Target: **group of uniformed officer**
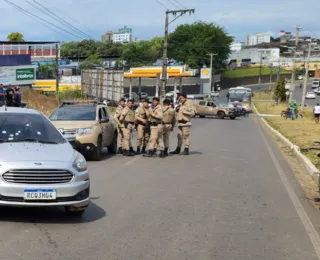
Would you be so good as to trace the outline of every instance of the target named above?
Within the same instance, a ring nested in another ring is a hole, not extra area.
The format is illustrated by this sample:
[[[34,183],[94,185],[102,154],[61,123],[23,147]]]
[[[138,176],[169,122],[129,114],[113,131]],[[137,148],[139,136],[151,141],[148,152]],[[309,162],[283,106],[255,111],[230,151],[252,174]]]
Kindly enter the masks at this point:
[[[120,100],[119,104],[114,117],[118,127],[118,138],[117,142],[118,146],[118,154],[123,154],[123,156],[133,156],[137,154],[143,154],[144,157],[153,157],[159,149],[160,151],[159,157],[164,158],[168,156],[170,131],[171,133],[176,125],[178,123],[177,148],[169,154],[180,154],[183,142],[185,148],[181,155],[189,155],[190,139],[191,118],[194,117],[194,112],[192,104],[186,99],[186,95],[180,94],[179,98],[180,104],[176,109],[173,108],[169,99],[164,100],[161,107],[159,97],[153,97],[151,109],[149,106],[149,100],[143,100],[143,104],[134,110],[134,100],[128,100],[127,105],[124,99]],[[135,152],[132,145],[132,132],[135,127],[137,131],[137,148]]]

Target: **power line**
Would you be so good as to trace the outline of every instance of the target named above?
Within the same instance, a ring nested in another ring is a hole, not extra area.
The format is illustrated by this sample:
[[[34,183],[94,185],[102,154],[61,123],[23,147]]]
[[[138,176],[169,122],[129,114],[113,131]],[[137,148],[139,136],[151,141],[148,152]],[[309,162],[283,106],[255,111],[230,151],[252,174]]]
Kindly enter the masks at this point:
[[[183,8],[185,8],[178,0],[174,0],[175,2]]]
[[[157,3],[167,10],[168,9],[164,4],[157,0],[156,1]]]
[[[26,15],[38,22],[51,30],[55,32],[64,36],[65,36],[69,37],[67,35],[63,33],[58,31],[47,25],[40,20],[39,20],[35,17],[29,14],[24,10],[17,6],[13,6],[13,7],[22,12]],[[10,1],[8,1],[4,0],[10,4],[13,4],[8,2]]]
[[[43,10],[39,7],[32,3],[27,0],[24,0],[24,1],[41,12],[43,12]],[[58,26],[53,24],[55,27],[61,30],[64,30],[62,27]],[[84,37],[80,37],[77,33],[76,37],[77,35],[77,37],[82,39]],[[74,34],[71,32],[65,30],[67,32],[72,34],[74,35],[76,34]],[[49,14],[49,15],[51,18],[53,17]],[[47,23],[49,21],[47,21],[44,19]],[[52,19],[56,20],[55,18]]]
[[[170,2],[175,8],[179,8],[180,7],[176,5],[178,4],[175,4],[172,0],[168,0],[168,2]]]
[[[49,22],[42,18],[22,8],[11,2],[7,0],[3,0],[7,3],[15,7],[19,10],[25,13],[27,13],[32,16],[37,18],[61,30],[78,38],[82,39],[82,38],[62,28],[50,22]]]
[[[51,6],[51,8],[56,10],[58,12],[62,14],[65,14],[69,19],[70,20],[71,20],[84,28],[89,31],[92,31],[89,29],[81,23],[75,19],[68,15],[64,12],[60,10],[56,7],[46,0],[40,0],[46,3],[47,5]]]
[[[69,25],[72,29],[73,27],[75,31],[77,31],[83,35],[89,38],[93,39],[94,38],[84,32],[80,30],[76,27],[66,21],[62,18],[55,14],[47,8],[38,2],[39,1],[33,0],[33,2],[34,2],[40,6],[49,13],[53,15],[55,17],[62,21],[63,22],[59,22],[63,24],[64,24],[68,26]]]

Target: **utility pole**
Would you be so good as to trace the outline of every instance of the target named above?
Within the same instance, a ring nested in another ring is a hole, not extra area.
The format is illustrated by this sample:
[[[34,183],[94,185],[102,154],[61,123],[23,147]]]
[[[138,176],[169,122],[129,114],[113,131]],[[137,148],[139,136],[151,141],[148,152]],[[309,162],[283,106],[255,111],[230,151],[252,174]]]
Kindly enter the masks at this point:
[[[281,81],[280,80],[281,65],[281,61],[280,54],[279,55],[279,61],[277,71],[277,82]]]
[[[273,69],[273,65],[270,65],[270,74],[269,87],[269,91],[271,91],[272,87],[272,83]]]
[[[56,55],[55,59],[56,67],[56,92],[58,98],[59,88],[59,46],[60,45],[56,44]]]
[[[261,52],[260,58],[260,62],[259,77],[259,84],[261,84],[262,78],[261,80],[262,72],[262,62],[263,52]]]
[[[296,54],[298,46],[299,40],[299,32],[302,27],[298,26],[296,26],[295,44],[295,47],[293,55],[293,59],[292,74],[291,85],[289,97],[289,103],[293,103],[292,102],[293,91],[295,90],[295,79],[296,61]]]
[[[167,79],[167,73],[168,59],[167,55],[168,47],[168,37],[169,25],[184,14],[188,13],[190,14],[195,12],[195,9],[183,9],[181,10],[167,10],[166,12],[165,25],[164,45],[163,52],[163,57],[162,76],[162,84],[160,94],[161,102],[164,100],[166,91]],[[169,15],[172,14],[177,17],[175,17],[172,21],[169,21]],[[175,15],[180,14],[177,16]]]
[[[306,94],[307,86],[308,77],[309,67],[311,52],[311,43],[309,43],[308,55],[306,64],[305,69],[305,73],[303,89],[302,95],[301,108],[302,113],[304,110],[305,102],[305,98]]]
[[[210,91],[209,96],[211,100],[212,85],[213,70],[212,72],[213,68],[213,56],[215,56],[218,54],[209,53],[211,54],[207,54],[210,56],[210,77],[209,81]]]

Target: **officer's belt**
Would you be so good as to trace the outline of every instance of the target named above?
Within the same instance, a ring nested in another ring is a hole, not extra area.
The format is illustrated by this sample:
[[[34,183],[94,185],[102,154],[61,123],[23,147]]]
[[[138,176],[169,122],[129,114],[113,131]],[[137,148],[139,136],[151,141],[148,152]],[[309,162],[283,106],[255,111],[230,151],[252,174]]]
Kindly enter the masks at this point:
[[[172,124],[171,122],[170,122],[162,122],[162,124],[167,124],[165,125]]]
[[[149,124],[152,126],[156,126],[161,125],[161,123],[155,122],[150,122]]]
[[[134,124],[134,122],[128,121],[124,121],[125,123],[130,124]]]

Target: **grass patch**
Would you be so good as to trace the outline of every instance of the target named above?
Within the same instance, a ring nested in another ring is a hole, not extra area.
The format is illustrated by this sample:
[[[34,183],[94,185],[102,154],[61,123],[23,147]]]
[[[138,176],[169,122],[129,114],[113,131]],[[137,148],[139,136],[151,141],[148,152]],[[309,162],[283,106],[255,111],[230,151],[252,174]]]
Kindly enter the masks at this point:
[[[276,105],[272,102],[255,101],[253,102],[255,106],[259,113],[264,114],[276,115],[280,115],[282,110],[286,109],[288,106],[288,104],[284,103],[280,103],[277,105]]]
[[[257,91],[253,92],[253,96],[252,99],[253,101],[258,100],[273,100],[274,98],[274,96],[272,92],[266,91],[260,90],[262,91]]]
[[[278,130],[281,134],[287,138],[293,143],[301,148],[320,147],[320,145],[315,145],[314,142],[316,141],[320,141],[320,125],[316,125],[314,120],[312,108],[306,107],[304,111],[304,118],[295,120],[286,119],[281,117],[267,117],[266,120],[274,129]],[[277,107],[271,102],[254,102],[255,105],[259,113],[266,114],[271,114],[280,115],[282,109],[287,108],[288,104],[280,103]],[[304,153],[319,170],[320,168],[320,158],[317,156],[320,152],[320,151],[310,151]]]
[[[228,70],[223,73],[223,76],[226,78],[238,78],[249,77],[258,76],[260,72],[260,68],[258,67],[253,67],[249,68],[243,68]],[[261,74],[264,75],[270,75],[270,69],[266,67],[262,67],[262,71]],[[280,74],[289,74],[292,72],[281,68],[280,70]],[[274,69],[273,68],[273,72],[274,76],[276,74],[276,70]]]
[[[37,110],[41,112],[47,116],[58,106],[58,100],[55,95],[51,95],[49,96],[43,95],[38,92],[31,89],[21,89],[22,93],[22,101],[27,103],[28,108],[31,108]]]
[[[62,92],[58,94],[58,99],[55,94],[45,95],[31,89],[21,89],[22,93],[22,101],[27,103],[27,107],[33,109],[37,110],[41,112],[45,115],[47,116],[58,106],[62,100],[80,100],[85,98],[81,95],[81,91],[68,91]],[[109,107],[110,113],[114,113],[116,109],[116,107]]]
[[[314,121],[312,116],[307,114],[307,116],[302,119],[295,120],[291,120],[282,118],[270,118],[272,117],[266,119],[268,123],[282,134],[292,142],[301,148],[320,147],[320,146],[313,143],[316,141],[320,141],[320,125],[316,125]],[[304,153],[319,170],[320,168],[320,158],[317,156],[320,152],[320,151],[310,151]]]

